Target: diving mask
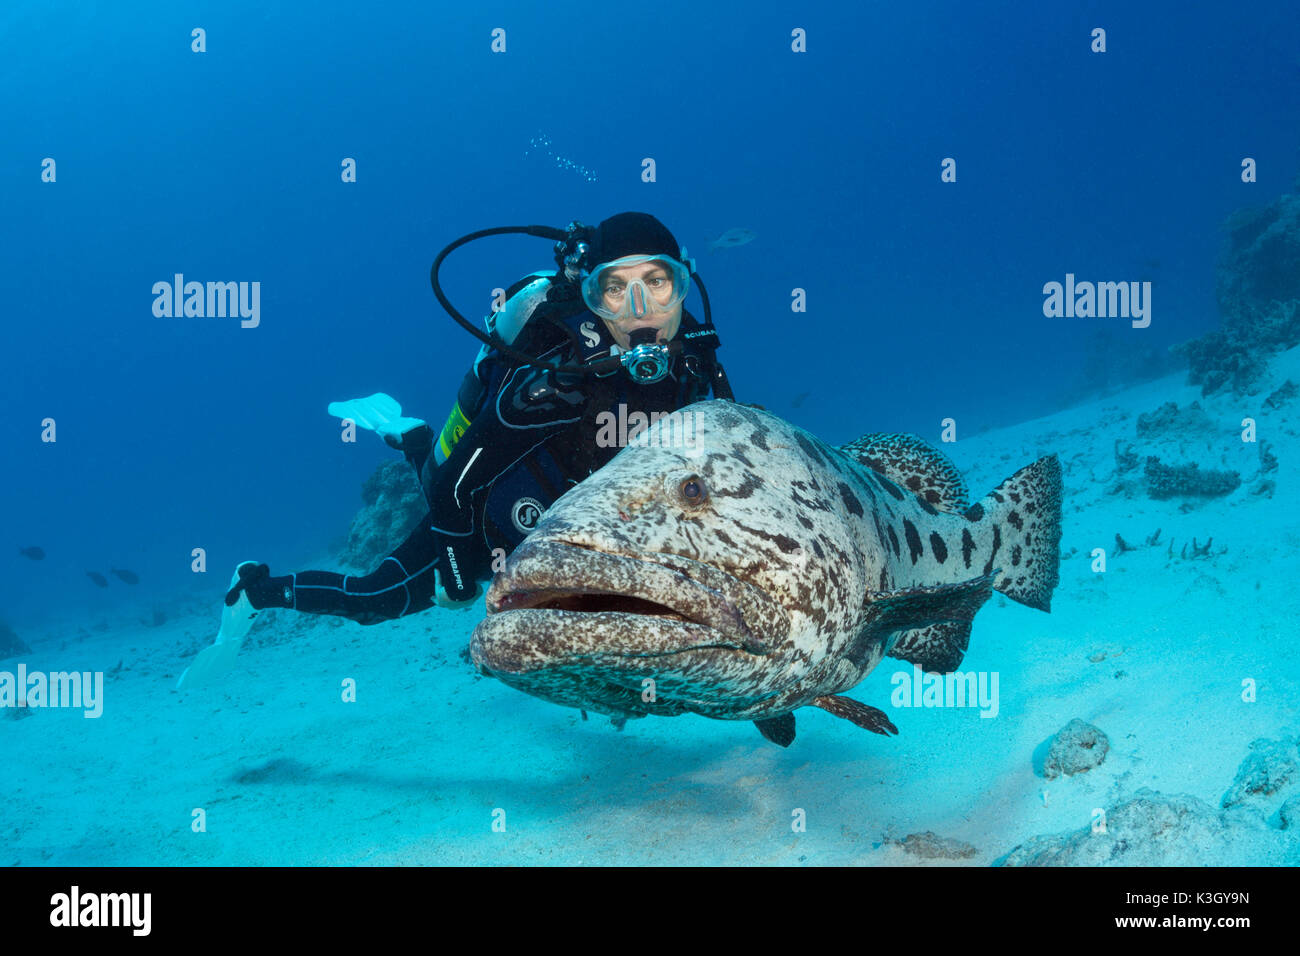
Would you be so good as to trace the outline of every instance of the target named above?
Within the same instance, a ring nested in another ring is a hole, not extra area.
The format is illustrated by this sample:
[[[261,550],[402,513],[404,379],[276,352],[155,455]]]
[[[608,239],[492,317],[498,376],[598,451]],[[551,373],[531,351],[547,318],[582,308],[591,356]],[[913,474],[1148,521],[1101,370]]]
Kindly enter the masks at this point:
[[[687,266],[671,257],[647,255],[632,255],[601,264],[584,279],[582,286],[583,299],[591,311],[608,320],[639,318],[649,315],[669,313],[683,302],[689,290],[690,274]]]

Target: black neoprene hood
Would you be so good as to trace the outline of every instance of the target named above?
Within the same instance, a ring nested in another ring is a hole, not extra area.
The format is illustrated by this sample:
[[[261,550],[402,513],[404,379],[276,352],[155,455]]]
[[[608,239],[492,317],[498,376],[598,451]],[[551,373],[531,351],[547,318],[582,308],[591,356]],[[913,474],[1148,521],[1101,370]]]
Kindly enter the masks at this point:
[[[610,262],[629,255],[664,255],[677,260],[680,256],[680,247],[670,231],[654,216],[638,212],[624,212],[608,218],[599,224],[590,248],[589,259],[593,266]]]

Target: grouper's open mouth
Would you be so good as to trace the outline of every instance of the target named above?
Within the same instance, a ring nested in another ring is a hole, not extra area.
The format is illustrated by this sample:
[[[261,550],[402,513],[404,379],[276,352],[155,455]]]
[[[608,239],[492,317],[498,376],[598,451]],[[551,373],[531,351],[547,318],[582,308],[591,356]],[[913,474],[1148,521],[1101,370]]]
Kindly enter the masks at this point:
[[[746,585],[724,572],[701,566],[688,573],[688,561],[672,555],[619,555],[555,539],[521,544],[486,595],[488,615],[475,631],[470,651],[480,668],[501,677],[594,660],[656,658],[707,650],[745,656],[766,654],[767,645],[744,618],[740,605]]]

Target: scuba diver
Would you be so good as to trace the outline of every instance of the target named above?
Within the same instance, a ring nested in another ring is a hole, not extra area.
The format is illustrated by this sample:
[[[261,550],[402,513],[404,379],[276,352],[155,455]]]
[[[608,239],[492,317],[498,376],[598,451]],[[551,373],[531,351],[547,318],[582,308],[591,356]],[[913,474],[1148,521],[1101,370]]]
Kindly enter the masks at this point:
[[[400,406],[386,395],[330,405],[330,412],[375,430],[403,454],[419,476],[429,510],[404,542],[370,574],[361,576],[314,570],[272,576],[266,563],[244,562],[238,568],[226,598],[221,632],[211,650],[231,659],[259,610],[277,608],[344,616],[371,625],[439,605],[466,608],[483,592],[478,583],[491,577],[494,556],[510,553],[533,529],[543,512],[564,492],[612,459],[620,449],[597,439],[601,415],[644,413],[649,420],[710,396],[735,401],[725,374],[714,354],[719,345],[706,292],[685,251],[661,222],[646,213],[628,212],[608,218],[592,229],[574,221],[566,231],[537,225],[483,230],[458,239],[439,254],[430,273],[435,296],[455,320],[484,343],[462,384],[448,420],[438,437],[420,419],[402,418]],[[506,291],[505,304],[486,319],[486,335],[454,309],[438,283],[439,267],[450,251],[481,237],[518,232],[555,240],[556,271],[529,274]],[[697,320],[683,306],[693,278],[701,293],[705,318]],[[205,668],[198,658],[190,668],[193,683]]]

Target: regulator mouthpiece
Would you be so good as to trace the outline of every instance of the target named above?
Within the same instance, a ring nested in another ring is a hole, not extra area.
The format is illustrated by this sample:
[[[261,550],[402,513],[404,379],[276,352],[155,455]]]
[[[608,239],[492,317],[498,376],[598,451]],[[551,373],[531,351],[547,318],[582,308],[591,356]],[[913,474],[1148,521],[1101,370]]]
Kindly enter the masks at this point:
[[[620,359],[622,365],[633,379],[640,384],[652,384],[661,380],[667,375],[670,362],[670,352],[667,345],[656,342],[658,329],[647,327],[634,330],[629,336],[631,347]]]

